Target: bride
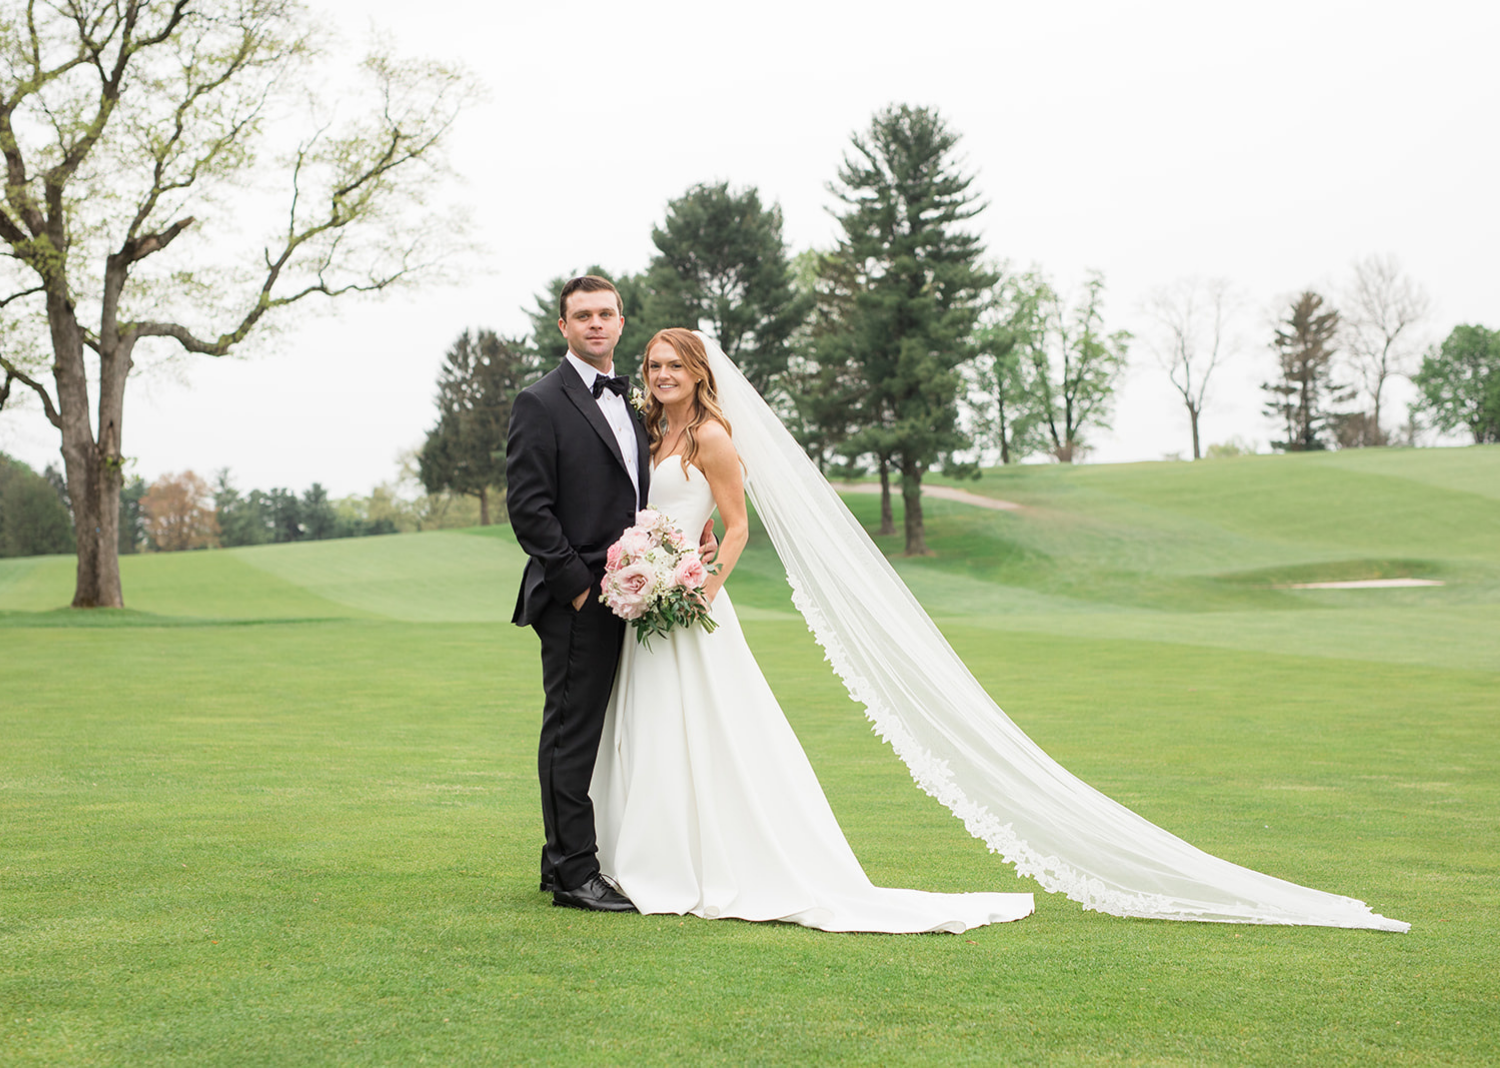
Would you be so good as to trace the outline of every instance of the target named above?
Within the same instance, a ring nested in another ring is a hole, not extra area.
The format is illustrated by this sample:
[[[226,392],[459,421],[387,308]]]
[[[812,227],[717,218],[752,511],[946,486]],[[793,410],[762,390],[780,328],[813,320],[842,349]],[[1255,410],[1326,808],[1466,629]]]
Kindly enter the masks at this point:
[[[936,893],[874,887],[843,837],[808,761],[748,648],[724,585],[747,542],[747,490],[787,571],[795,603],[848,689],[922,786],[1022,874],[1093,909],[1126,916],[1407,930],[1408,925],[1376,915],[1361,902],[1284,882],[1205,854],[1094,791],[1051,760],[1006,717],[973,678],[842,502],[734,365],[711,341],[692,331],[668,328],[651,339],[644,362],[652,466],[650,505],[693,533],[717,510],[725,526],[716,572],[704,590],[718,629],[679,628],[645,646],[626,637],[591,785],[601,869],[642,912],[785,921],[835,931],[952,931],[1025,917],[1034,910],[1031,893]]]
[[[671,517],[680,530],[698,532],[717,507],[725,528],[713,573],[703,591],[717,629],[679,628],[645,646],[626,636],[591,785],[601,868],[642,913],[693,913],[702,917],[789,921],[827,930],[896,932],[951,931],[1024,917],[1034,911],[1031,893],[941,894],[873,887],[839,828],[818,781],[747,644],[724,586],[747,542],[748,524],[741,465],[701,339],[683,328],[658,332],[647,348],[643,374],[650,393],[645,416],[652,454],[650,507]]]

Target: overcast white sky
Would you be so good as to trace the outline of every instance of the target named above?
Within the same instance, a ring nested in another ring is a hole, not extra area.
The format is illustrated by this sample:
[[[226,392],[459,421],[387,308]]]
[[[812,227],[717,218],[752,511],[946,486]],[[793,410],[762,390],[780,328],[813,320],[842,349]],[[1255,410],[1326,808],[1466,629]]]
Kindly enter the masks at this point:
[[[977,220],[993,257],[1043,268],[1068,285],[1092,267],[1106,272],[1109,326],[1136,328],[1143,294],[1187,274],[1227,275],[1248,297],[1240,358],[1224,372],[1204,420],[1204,441],[1270,438],[1257,386],[1270,372],[1267,322],[1286,296],[1308,285],[1336,288],[1357,256],[1393,253],[1435,299],[1434,339],[1460,321],[1500,326],[1500,215],[1497,209],[1500,6],[1493,3],[965,3],[544,4],[325,0],[313,4],[359,47],[373,28],[389,33],[403,53],[461,59],[488,88],[488,101],[464,115],[452,153],[485,250],[467,282],[307,315],[249,359],[192,358],[132,382],[123,445],[139,475],[230,467],[242,488],[326,484],[334,494],[363,493],[394,474],[396,453],[419,443],[433,420],[432,387],[443,351],[466,325],[522,332],[532,297],[550,277],[597,262],[614,271],[643,269],[667,201],[697,182],[727,180],[781,204],[792,249],[832,243],[827,189],[851,135],[892,101],[936,106],[963,137],[961,148],[990,207]],[[1191,449],[1179,399],[1139,345],[1109,434],[1097,436],[1093,462],[1154,459]],[[0,447],[39,467],[57,459],[57,436],[34,407],[0,413]]]

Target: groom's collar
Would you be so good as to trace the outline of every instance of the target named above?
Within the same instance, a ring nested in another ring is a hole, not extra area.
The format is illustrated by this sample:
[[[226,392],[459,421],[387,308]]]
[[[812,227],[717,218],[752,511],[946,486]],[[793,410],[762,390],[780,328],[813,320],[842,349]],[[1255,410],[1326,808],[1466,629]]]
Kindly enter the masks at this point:
[[[577,373],[585,386],[592,389],[595,378],[602,374],[607,375],[614,375],[613,366],[610,371],[601,372],[596,368],[576,355],[569,349],[566,354],[566,359]]]

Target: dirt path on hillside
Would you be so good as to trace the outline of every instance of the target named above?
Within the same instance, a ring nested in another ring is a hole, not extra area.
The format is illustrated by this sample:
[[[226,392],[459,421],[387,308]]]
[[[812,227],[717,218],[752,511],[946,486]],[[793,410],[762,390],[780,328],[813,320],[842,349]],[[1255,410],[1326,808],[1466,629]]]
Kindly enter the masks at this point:
[[[1011,511],[1024,511],[1025,506],[1012,502],[980,495],[956,488],[943,486],[923,486],[922,491],[923,496],[954,501],[992,510]],[[879,483],[848,483],[834,485],[841,492],[880,493]],[[899,487],[893,487],[893,496],[899,494]]]

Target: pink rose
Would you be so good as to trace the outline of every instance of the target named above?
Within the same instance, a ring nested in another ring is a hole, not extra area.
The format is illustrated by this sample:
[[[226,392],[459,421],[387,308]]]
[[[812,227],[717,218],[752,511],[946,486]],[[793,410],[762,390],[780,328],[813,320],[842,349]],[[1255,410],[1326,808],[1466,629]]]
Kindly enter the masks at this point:
[[[618,616],[628,621],[644,616],[659,579],[656,570],[649,564],[643,562],[628,565],[607,576],[604,583],[604,593],[607,606]]]
[[[624,532],[617,543],[626,558],[633,560],[650,550],[656,543],[649,533],[637,527],[632,527]]]
[[[638,512],[636,519],[636,526],[647,530],[651,530],[663,519],[663,515],[659,511],[652,509],[643,509]]]
[[[622,544],[618,541],[608,549],[607,554],[605,568],[606,572],[612,572],[618,570],[621,565],[623,557],[623,551]]]
[[[673,574],[673,580],[677,585],[686,589],[699,589],[703,587],[708,577],[707,570],[697,552],[689,552],[684,554],[677,564]]]

